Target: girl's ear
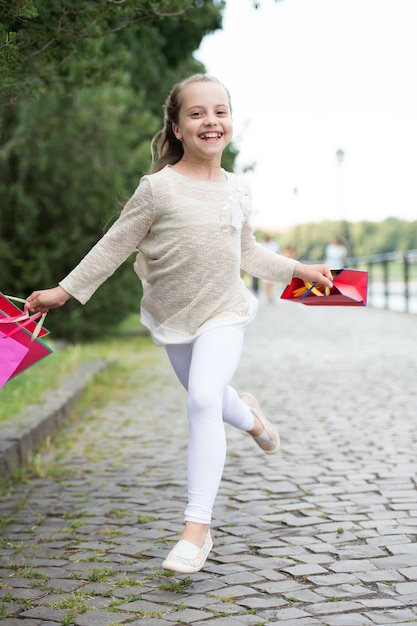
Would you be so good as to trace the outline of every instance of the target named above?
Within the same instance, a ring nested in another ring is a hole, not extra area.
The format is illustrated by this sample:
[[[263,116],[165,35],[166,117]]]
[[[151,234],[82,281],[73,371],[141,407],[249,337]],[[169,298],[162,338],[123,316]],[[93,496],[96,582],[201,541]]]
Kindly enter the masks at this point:
[[[179,141],[182,141],[182,135],[180,131],[178,126],[174,123],[172,123],[172,129],[175,136]]]

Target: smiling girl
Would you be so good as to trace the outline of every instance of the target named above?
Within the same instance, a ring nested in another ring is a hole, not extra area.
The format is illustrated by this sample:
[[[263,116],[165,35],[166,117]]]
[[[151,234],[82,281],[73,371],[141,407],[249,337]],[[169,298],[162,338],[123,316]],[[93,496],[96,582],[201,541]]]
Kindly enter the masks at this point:
[[[142,283],[141,320],[150,331],[156,345],[164,346],[178,379],[187,391],[187,407],[189,426],[188,457],[188,500],[184,517],[185,525],[181,539],[169,553],[163,564],[164,569],[193,574],[202,568],[212,547],[210,528],[213,507],[221,479],[226,455],[225,422],[251,435],[265,453],[274,453],[279,445],[279,436],[275,428],[263,414],[255,398],[247,393],[239,395],[229,384],[237,369],[243,347],[244,329],[255,316],[258,302],[241,279],[241,270],[262,279],[289,283],[293,277],[332,286],[330,269],[325,265],[306,265],[267,250],[255,240],[252,227],[250,194],[245,180],[221,168],[222,153],[231,140],[233,131],[230,95],[225,87],[214,77],[197,74],[175,85],[165,103],[164,126],[153,143],[157,143],[157,156],[149,175],[144,176],[116,222],[68,276],[55,288],[33,292],[26,300],[31,311],[42,312],[61,306],[72,296],[83,305],[133,251],[138,250],[134,268]]]

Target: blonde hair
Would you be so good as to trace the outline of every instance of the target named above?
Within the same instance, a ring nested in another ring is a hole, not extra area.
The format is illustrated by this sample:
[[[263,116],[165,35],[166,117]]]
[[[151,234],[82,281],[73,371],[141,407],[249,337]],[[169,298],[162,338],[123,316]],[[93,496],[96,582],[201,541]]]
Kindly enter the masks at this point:
[[[229,91],[217,78],[203,74],[195,74],[174,85],[166,100],[163,108],[164,112],[164,126],[154,136],[151,142],[152,164],[150,169],[150,173],[154,173],[161,170],[167,165],[173,165],[181,159],[184,153],[182,142],[176,137],[173,131],[172,124],[178,124],[180,108],[181,108],[181,94],[184,88],[190,84],[200,82],[212,82],[220,85],[226,90],[231,110],[231,100]]]

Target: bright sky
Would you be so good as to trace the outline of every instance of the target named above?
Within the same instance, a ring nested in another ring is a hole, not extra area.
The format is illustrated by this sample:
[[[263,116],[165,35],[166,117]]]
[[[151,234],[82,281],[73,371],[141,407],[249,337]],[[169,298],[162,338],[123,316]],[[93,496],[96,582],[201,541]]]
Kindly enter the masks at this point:
[[[294,223],[335,219],[379,221],[391,216],[417,221],[417,0],[261,0],[261,9],[253,10],[251,0],[227,0],[222,30],[205,38],[196,57],[204,63],[208,72],[221,80],[231,91],[235,131],[234,140],[241,153],[237,168],[256,162],[255,172],[250,174],[257,227],[281,228]],[[341,163],[335,154],[341,149],[344,156]]]

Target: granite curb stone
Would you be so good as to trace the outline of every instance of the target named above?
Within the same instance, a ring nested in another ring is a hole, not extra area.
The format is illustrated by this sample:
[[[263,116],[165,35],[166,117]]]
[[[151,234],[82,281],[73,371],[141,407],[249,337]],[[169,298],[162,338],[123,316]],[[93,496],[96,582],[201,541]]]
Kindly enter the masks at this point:
[[[75,404],[79,399],[86,385],[93,379],[95,375],[109,366],[110,361],[102,360],[95,360],[86,362],[77,367],[73,374],[64,380],[58,389],[51,391],[47,398],[39,405],[29,405],[22,416],[18,416],[13,424],[0,427],[0,478],[8,478],[17,468],[25,465],[38,446],[45,441],[71,412]]]

